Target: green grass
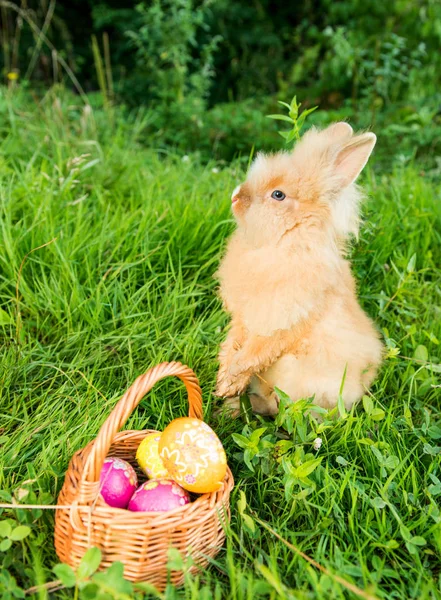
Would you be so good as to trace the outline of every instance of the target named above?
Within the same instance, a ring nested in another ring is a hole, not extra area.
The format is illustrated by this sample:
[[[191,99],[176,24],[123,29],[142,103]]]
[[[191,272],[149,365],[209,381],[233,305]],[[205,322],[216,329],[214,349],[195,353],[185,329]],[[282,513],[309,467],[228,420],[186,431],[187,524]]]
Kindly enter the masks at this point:
[[[126,120],[99,110],[87,115],[77,100],[54,91],[38,104],[23,97],[0,97],[0,293],[1,501],[54,503],[71,455],[94,437],[117,400],[136,376],[162,360],[181,360],[197,371],[204,393],[204,414],[224,442],[237,485],[232,497],[232,518],[225,548],[211,567],[180,590],[168,589],[164,598],[274,598],[356,598],[334,579],[334,573],[379,598],[440,598],[441,517],[440,421],[441,373],[441,222],[440,183],[420,176],[417,165],[389,174],[371,170],[364,181],[370,197],[365,210],[366,223],[352,257],[363,304],[385,334],[390,353],[368,400],[319,434],[324,443],[318,453],[312,452],[310,442],[301,443],[303,426],[313,438],[319,425],[304,414],[292,434],[299,451],[287,461],[302,460],[302,451],[323,459],[306,481],[293,481],[285,496],[287,479],[279,463],[261,448],[252,473],[231,435],[243,432],[244,421],[214,417],[216,357],[227,319],[216,296],[215,272],[226,237],[232,229],[229,194],[243,175],[241,161],[214,172],[214,165],[151,150],[143,136],[143,116]],[[3,572],[9,571],[23,589],[54,580],[53,513],[6,510],[1,519],[15,519],[32,527],[30,535],[0,555]],[[165,381],[155,388],[128,421],[127,428],[163,428],[172,418],[186,413],[185,395],[179,382]],[[254,533],[238,512],[239,491],[246,492],[248,515],[256,516],[331,572],[331,576],[319,573],[256,521]],[[249,417],[244,432],[264,425],[273,436],[282,432],[270,421]],[[76,172],[71,159],[85,154]],[[71,591],[59,590],[55,597],[71,597]],[[48,597],[43,588],[36,597]]]

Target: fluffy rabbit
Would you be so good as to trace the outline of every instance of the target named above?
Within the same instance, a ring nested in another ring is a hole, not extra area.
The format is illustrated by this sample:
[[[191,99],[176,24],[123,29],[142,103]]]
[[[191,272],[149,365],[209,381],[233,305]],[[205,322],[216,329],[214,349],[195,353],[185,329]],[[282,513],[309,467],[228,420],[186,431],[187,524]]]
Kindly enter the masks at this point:
[[[233,191],[232,208],[237,224],[217,274],[220,281],[220,292],[226,309],[231,315],[231,325],[219,356],[220,364],[216,394],[228,399],[231,409],[238,406],[238,396],[248,388],[253,410],[265,414],[275,414],[278,409],[278,399],[273,387],[281,388],[294,401],[314,395],[316,404],[328,408],[336,405],[345,369],[346,377],[343,392],[345,406],[349,409],[372,383],[381,362],[383,347],[377,331],[358,303],[355,282],[345,256],[347,240],[358,233],[361,193],[354,182],[365,165],[376,143],[376,136],[372,133],[354,134],[349,124],[341,122],[320,131],[313,129],[306,133],[292,151],[268,155],[259,154],[250,168],[246,181]]]

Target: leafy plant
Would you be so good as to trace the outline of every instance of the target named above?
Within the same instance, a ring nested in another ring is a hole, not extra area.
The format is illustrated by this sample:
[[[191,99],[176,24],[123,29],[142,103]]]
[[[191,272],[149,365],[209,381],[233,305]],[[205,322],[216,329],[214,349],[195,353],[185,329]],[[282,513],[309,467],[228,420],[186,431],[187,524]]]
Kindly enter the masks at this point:
[[[377,459],[380,467],[380,476],[383,478],[387,477],[388,473],[394,469],[399,465],[399,459],[396,455],[391,455],[387,456],[382,454],[379,449],[372,445],[370,447],[373,453]]]
[[[286,143],[288,144],[294,140],[299,140],[301,130],[303,127],[307,116],[316,110],[318,106],[303,110],[299,115],[299,110],[302,103],[298,103],[295,95],[290,104],[282,101],[277,102],[288,109],[288,115],[271,114],[267,117],[272,119],[287,122],[291,124],[291,130],[287,131],[279,131],[279,134],[284,138]]]
[[[65,588],[74,588],[74,597],[83,600],[106,600],[110,599],[119,600],[128,600],[134,598],[138,598],[145,593],[151,594],[155,597],[160,597],[154,586],[144,583],[133,584],[124,578],[124,566],[121,562],[117,561],[104,571],[97,572],[102,556],[101,551],[95,547],[91,547],[84,555],[76,572],[69,565],[62,563],[56,565],[52,570]]]
[[[264,427],[251,428],[249,424],[245,425],[241,434],[232,433],[232,438],[242,451],[238,456],[251,472],[256,472],[257,468],[268,474],[278,473],[282,478],[287,498],[291,497],[294,488],[303,489],[313,489],[316,485],[310,477],[321,463],[322,458],[315,455],[321,445],[322,441],[318,436],[335,425],[334,417],[335,411],[331,413],[319,407],[314,405],[312,399],[306,399],[293,403],[283,391],[277,390],[280,401],[279,406],[279,412],[274,421],[265,423]],[[323,420],[319,423],[313,412],[322,416]]]
[[[16,578],[11,574],[9,570],[5,568],[0,568],[0,588],[1,596],[2,600],[9,600],[13,598],[25,598],[25,590],[20,587],[17,583]]]
[[[11,568],[21,561],[25,550],[23,544],[18,544],[30,536],[31,532],[31,528],[27,525],[21,524],[11,518],[0,520],[0,599],[7,600],[14,598],[25,598],[25,592],[17,580],[18,576],[22,574],[20,567],[16,570]]]
[[[253,536],[256,532],[256,526],[255,522],[251,516],[246,512],[247,508],[247,502],[245,492],[241,489],[239,499],[237,503],[237,507],[239,512],[240,517],[244,527],[249,534]]]
[[[0,537],[2,540],[0,543],[0,552],[4,552],[8,550],[12,546],[13,542],[20,541],[27,537],[31,533],[31,529],[25,525],[19,525],[11,524],[11,520],[2,520],[0,523]]]
[[[203,101],[208,95],[213,75],[213,55],[220,40],[220,36],[212,36],[203,44],[198,43],[198,35],[201,31],[209,33],[207,22],[207,13],[209,9],[209,2],[205,1],[196,6],[193,0],[155,0],[151,3],[139,3],[136,8],[141,18],[141,26],[136,30],[127,31],[127,34],[136,50],[136,61],[148,84],[150,98],[163,101],[165,109],[168,105],[182,102],[189,96]]]

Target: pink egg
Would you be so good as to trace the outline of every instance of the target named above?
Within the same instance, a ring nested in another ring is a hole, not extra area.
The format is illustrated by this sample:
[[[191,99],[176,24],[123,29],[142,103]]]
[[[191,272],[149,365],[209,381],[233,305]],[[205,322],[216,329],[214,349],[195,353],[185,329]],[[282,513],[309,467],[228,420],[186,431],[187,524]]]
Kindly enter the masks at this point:
[[[132,511],[156,512],[169,511],[185,505],[190,502],[190,496],[185,490],[173,481],[168,479],[155,479],[147,482],[140,486],[134,493],[127,508]]]
[[[126,508],[137,486],[137,476],[132,466],[126,461],[119,458],[107,458],[104,462],[100,476],[101,487],[100,492],[105,502],[110,506],[120,508]]]

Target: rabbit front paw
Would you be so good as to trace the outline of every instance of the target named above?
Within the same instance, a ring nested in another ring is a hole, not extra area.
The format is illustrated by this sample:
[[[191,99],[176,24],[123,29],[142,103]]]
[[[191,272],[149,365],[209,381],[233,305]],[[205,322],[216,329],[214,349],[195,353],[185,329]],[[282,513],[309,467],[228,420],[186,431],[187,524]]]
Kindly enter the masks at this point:
[[[218,385],[216,390],[216,394],[221,397],[229,397],[239,395],[245,391],[248,385],[251,378],[251,374],[241,374],[235,377],[231,376],[226,377],[220,381],[218,381]]]
[[[219,373],[217,383],[216,392],[216,396],[225,398],[239,395],[246,390],[252,374],[241,374],[237,376],[233,376],[230,371],[227,373]]]
[[[252,372],[243,372],[233,378],[232,385],[231,383],[230,389],[233,395],[239,395],[245,392],[250,382],[252,376]]]
[[[219,379],[218,377],[216,390],[215,392],[217,397],[226,398],[231,397],[235,395],[233,388],[234,387],[231,378],[225,376]]]
[[[249,354],[243,349],[238,350],[232,358],[229,365],[228,370],[229,375],[233,378],[238,378],[247,371],[249,371],[251,366],[250,363]]]

